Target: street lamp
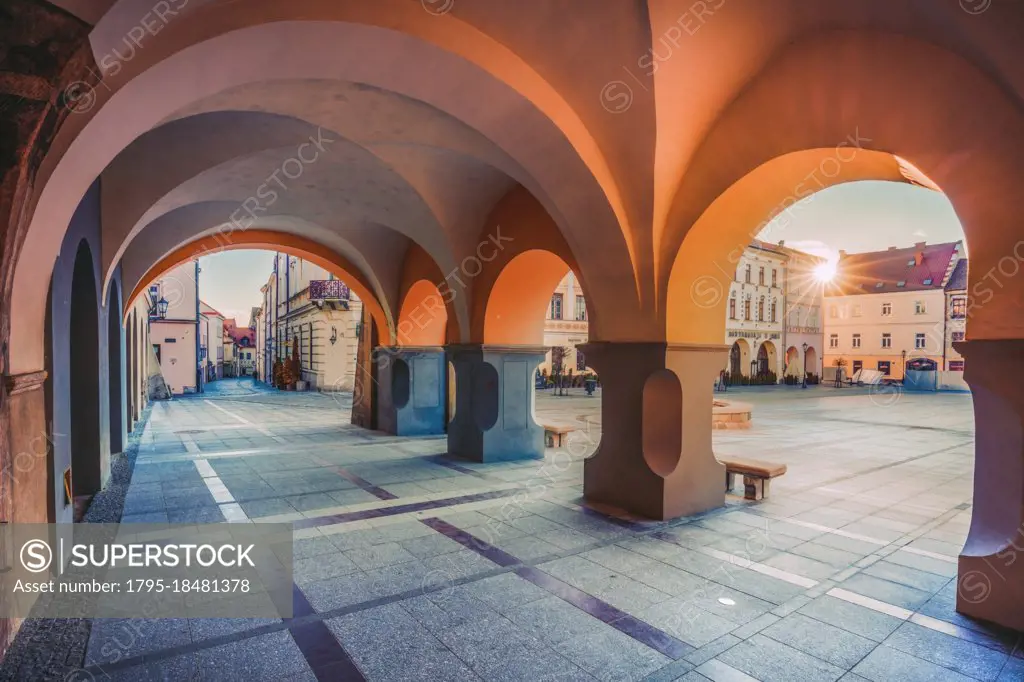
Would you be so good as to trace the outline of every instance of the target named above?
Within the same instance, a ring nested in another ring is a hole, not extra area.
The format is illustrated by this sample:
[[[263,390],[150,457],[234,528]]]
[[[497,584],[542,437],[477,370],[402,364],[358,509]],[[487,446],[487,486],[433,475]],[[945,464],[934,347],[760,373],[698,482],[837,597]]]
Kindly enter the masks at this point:
[[[159,301],[155,302],[150,310],[150,317],[156,319],[165,319],[168,311],[169,303],[163,296]]]
[[[901,380],[905,380],[906,376],[906,371],[907,367],[906,360],[907,351],[903,350],[901,353],[902,370]]]
[[[802,370],[803,377],[802,384],[802,388],[805,389],[807,388],[807,377],[806,356],[808,345],[806,342],[802,344],[803,355]]]

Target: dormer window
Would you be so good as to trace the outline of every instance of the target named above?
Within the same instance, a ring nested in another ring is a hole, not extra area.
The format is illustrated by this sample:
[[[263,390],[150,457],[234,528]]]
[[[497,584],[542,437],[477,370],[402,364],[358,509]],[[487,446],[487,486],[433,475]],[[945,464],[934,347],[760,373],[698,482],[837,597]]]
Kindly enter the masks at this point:
[[[912,258],[907,262],[908,267],[914,267],[916,263],[916,260]]]
[[[875,288],[878,289],[882,288],[884,285],[884,283],[882,282],[878,282],[875,284]]]
[[[933,280],[932,278],[928,278],[923,281],[923,284],[927,286],[933,284]]]
[[[906,286],[906,281],[899,281],[896,286],[902,288]]]

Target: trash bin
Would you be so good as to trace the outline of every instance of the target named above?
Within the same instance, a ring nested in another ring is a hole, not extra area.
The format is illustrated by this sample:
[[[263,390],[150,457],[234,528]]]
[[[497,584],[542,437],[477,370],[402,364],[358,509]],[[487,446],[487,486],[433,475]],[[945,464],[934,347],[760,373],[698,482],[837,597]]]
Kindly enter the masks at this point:
[[[585,388],[587,396],[593,396],[596,386],[596,380],[592,379],[587,379],[585,382]]]

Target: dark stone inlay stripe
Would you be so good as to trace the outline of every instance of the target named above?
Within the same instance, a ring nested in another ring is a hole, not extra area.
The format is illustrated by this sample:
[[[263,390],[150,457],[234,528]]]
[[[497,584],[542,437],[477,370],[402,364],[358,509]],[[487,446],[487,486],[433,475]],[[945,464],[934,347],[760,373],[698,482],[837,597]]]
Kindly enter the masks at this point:
[[[661,630],[624,612],[609,604],[553,577],[534,567],[523,566],[515,569],[515,573],[521,577],[544,589],[647,646],[673,659],[677,660],[694,651],[693,647],[675,638]]]
[[[284,619],[288,626],[289,632],[319,682],[338,680],[349,681],[364,681],[364,677],[325,623],[319,620],[295,623],[295,619],[317,614],[297,584],[293,584],[293,619]]]
[[[354,473],[345,468],[325,460],[320,457],[313,455],[308,458],[322,467],[328,468],[332,470],[340,476],[352,483],[364,491],[369,493],[383,500],[390,500],[397,499],[398,496],[372,484]]]
[[[472,534],[438,518],[428,518],[421,522],[471,550],[501,566],[519,566],[513,570],[518,575],[645,645],[677,661],[694,650],[693,647],[599,599],[561,581],[536,568],[522,565],[522,561]]]
[[[461,473],[484,479],[493,479],[495,478],[483,473],[458,464],[447,459],[442,456],[435,456],[427,459],[433,463],[455,471]]]
[[[380,508],[329,515],[300,520],[293,522],[294,529],[299,529],[324,526],[395,515],[441,508],[460,504],[501,498],[516,494],[520,489],[506,489],[508,490],[492,491],[457,497],[406,504]]]
[[[290,633],[319,682],[346,681],[363,681],[365,678],[323,621],[314,621],[288,628]]]
[[[398,496],[370,483],[364,479],[342,467],[336,467],[336,473],[365,491],[383,500],[390,500],[397,499]]]
[[[455,526],[438,518],[421,519],[421,522],[438,532],[481,555],[499,565],[505,567],[517,565],[521,563],[517,558]]]

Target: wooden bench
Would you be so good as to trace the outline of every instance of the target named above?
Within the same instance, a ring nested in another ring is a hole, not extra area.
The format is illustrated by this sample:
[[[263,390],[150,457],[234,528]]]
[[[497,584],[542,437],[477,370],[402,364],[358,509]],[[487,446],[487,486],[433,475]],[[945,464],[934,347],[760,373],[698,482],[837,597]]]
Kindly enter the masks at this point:
[[[542,423],[545,434],[545,447],[562,447],[565,441],[565,437],[569,434],[577,430],[575,426],[566,424],[552,423]]]
[[[759,500],[768,498],[770,483],[773,478],[783,475],[787,472],[786,464],[781,464],[751,459],[733,458],[719,460],[726,468],[726,492],[734,489],[735,475],[742,475],[744,482],[744,498],[750,500]]]

